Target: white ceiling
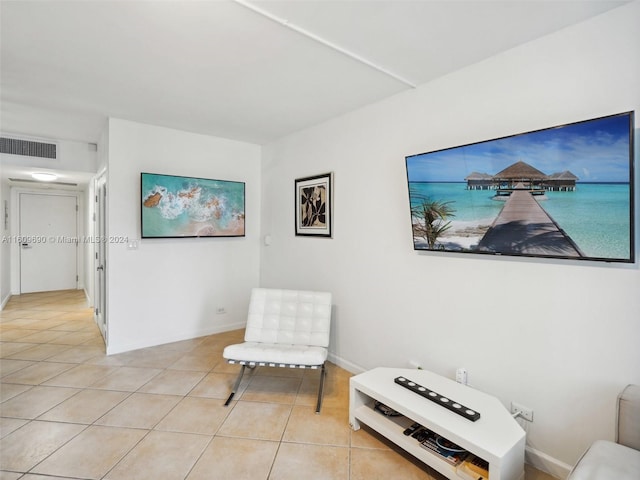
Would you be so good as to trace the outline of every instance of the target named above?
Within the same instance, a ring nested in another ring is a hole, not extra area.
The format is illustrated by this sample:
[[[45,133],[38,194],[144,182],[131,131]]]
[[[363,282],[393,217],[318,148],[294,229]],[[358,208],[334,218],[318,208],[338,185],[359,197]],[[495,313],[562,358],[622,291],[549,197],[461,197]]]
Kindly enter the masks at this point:
[[[379,100],[514,47],[579,22],[628,2],[607,0],[405,1],[344,0],[340,1],[297,0],[281,1],[1,1],[1,127],[3,132],[96,143],[108,116],[261,144]]]

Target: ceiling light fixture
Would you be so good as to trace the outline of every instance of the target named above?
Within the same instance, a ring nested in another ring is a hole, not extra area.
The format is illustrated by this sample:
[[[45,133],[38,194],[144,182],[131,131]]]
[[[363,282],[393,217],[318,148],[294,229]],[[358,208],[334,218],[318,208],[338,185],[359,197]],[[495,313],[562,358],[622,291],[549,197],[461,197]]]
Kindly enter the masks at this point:
[[[57,175],[53,173],[43,172],[36,172],[31,174],[32,178],[39,181],[49,182],[57,180],[58,176]]]

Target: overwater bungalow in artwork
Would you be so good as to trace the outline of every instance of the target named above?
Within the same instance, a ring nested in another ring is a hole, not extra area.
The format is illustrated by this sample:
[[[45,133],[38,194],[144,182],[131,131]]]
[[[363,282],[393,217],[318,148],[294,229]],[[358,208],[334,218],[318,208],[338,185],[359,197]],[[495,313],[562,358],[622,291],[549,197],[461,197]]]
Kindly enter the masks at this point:
[[[525,162],[520,160],[492,176],[486,173],[473,172],[464,179],[467,183],[467,189],[472,190],[498,190],[498,195],[503,194],[508,195],[510,191],[516,188],[521,189],[527,189],[541,194],[545,191],[575,191],[578,177],[568,170],[549,175],[541,171]]]
[[[473,172],[464,179],[467,183],[467,189],[472,190],[489,190],[495,188],[495,183],[492,175],[485,173]]]
[[[568,170],[564,170],[566,171],[554,173],[548,177],[545,181],[546,189],[554,191],[574,191],[576,187],[576,182],[579,178]]]

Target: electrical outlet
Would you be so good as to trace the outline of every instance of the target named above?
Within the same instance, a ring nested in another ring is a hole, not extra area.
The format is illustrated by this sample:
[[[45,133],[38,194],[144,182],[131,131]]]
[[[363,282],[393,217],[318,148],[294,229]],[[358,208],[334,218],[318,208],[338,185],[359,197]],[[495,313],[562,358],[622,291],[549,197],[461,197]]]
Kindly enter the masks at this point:
[[[466,368],[462,367],[461,367],[456,370],[456,382],[466,385],[467,383],[467,372]]]
[[[533,422],[533,410],[529,408],[515,402],[511,402],[511,414],[519,414],[520,417],[530,422]]]

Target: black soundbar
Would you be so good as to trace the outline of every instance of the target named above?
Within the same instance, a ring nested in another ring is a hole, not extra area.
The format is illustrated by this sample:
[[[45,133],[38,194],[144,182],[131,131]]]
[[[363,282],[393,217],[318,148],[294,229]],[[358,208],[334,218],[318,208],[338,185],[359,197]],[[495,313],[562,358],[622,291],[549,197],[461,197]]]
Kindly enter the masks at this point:
[[[480,413],[473,410],[455,401],[437,393],[404,377],[396,377],[394,380],[395,383],[402,386],[443,407],[471,421],[477,421],[480,417]]]

